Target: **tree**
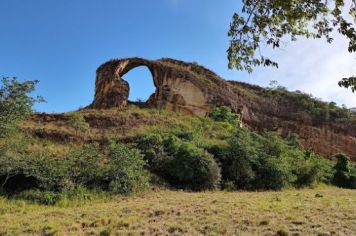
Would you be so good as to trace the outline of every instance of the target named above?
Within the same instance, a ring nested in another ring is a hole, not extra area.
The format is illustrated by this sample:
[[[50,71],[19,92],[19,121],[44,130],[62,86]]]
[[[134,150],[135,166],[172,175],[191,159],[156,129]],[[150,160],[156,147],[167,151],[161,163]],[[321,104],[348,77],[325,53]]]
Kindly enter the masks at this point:
[[[355,188],[356,186],[356,176],[354,172],[354,168],[352,165],[349,157],[343,154],[339,154],[335,156],[335,157],[337,161],[336,165],[334,167],[335,172],[334,174],[333,183],[337,186],[345,188]]]
[[[86,121],[83,115],[83,114],[76,112],[71,114],[70,114],[68,119],[68,123],[75,131],[76,136],[78,136],[79,133],[85,133],[89,130],[90,126]]]
[[[345,0],[242,0],[243,6],[240,14],[235,13],[230,28],[228,35],[230,38],[230,46],[228,50],[229,68],[235,68],[239,70],[247,70],[250,74],[255,66],[269,66],[278,67],[278,63],[269,58],[262,55],[260,51],[262,45],[268,45],[274,49],[280,47],[281,41],[286,37],[290,37],[290,41],[296,41],[298,37],[315,38],[325,38],[329,44],[333,41],[331,34],[335,29],[349,40],[348,50],[350,53],[356,51],[356,31],[353,23],[349,22],[344,16],[345,8]],[[349,88],[354,92],[356,91],[356,76],[342,79],[338,85]],[[356,0],[351,0],[351,5],[347,14],[356,20]]]
[[[237,125],[236,126],[240,125],[240,119],[241,119],[240,115],[233,112],[232,111],[230,107],[224,106],[220,106],[222,107],[215,107],[212,112],[211,114],[211,118],[216,121],[225,122],[227,122],[233,125]]]
[[[15,78],[10,79],[4,76],[1,81],[0,88],[0,138],[4,138],[17,129],[18,123],[24,119],[32,112],[33,105],[37,102],[42,102],[45,100],[41,97],[31,97],[29,94],[35,90],[35,87],[38,81],[28,81],[20,82]]]

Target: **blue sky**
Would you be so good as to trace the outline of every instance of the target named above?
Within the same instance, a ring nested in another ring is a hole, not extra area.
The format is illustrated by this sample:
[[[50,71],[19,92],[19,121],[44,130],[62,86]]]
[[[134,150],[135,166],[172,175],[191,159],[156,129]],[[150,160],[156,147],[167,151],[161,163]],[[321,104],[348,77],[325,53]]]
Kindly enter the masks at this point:
[[[239,9],[240,0],[217,1],[213,0],[34,0],[0,0],[0,75],[16,76],[20,79],[41,80],[36,92],[46,98],[47,102],[36,106],[36,110],[50,112],[61,112],[73,110],[87,105],[92,101],[94,93],[95,71],[99,65],[112,58],[132,57],[136,56],[154,59],[169,57],[187,61],[196,61],[213,70],[224,78],[244,81],[265,86],[271,80],[277,80],[292,90],[301,89],[327,101],[333,100],[340,104],[344,103],[351,107],[356,105],[356,95],[347,90],[336,87],[339,78],[355,73],[355,56],[346,52],[346,43],[342,38],[337,38],[334,45],[330,46],[321,41],[301,41],[296,44],[285,45],[282,50],[270,53],[273,57],[281,62],[279,70],[262,68],[249,75],[244,72],[227,70],[226,50],[228,46],[227,33],[232,14]],[[154,90],[149,72],[143,68],[137,68],[125,76],[131,86],[130,99],[147,98]]]

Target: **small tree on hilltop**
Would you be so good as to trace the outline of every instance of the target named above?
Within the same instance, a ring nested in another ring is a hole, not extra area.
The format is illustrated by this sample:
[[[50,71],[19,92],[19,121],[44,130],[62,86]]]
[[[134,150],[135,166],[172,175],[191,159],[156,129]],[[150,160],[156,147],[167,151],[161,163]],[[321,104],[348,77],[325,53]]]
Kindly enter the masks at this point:
[[[236,125],[238,126],[240,123],[240,115],[233,112],[232,111],[230,107],[224,106],[220,106],[222,107],[215,107],[212,112],[211,114],[211,118],[216,121],[225,122],[227,122],[231,124]]]
[[[90,126],[86,121],[83,115],[83,114],[75,112],[75,113],[70,114],[68,120],[68,124],[75,130],[75,134],[77,137],[80,133],[84,133],[84,134],[89,131]]]

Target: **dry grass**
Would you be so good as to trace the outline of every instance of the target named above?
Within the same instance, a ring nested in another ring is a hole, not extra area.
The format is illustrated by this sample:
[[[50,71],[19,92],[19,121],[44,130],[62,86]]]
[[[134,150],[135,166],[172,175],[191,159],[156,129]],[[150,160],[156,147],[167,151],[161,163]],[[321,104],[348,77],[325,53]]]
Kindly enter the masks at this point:
[[[0,235],[141,235],[355,235],[356,229],[356,191],[326,187],[317,189],[291,190],[280,192],[213,192],[191,193],[176,191],[166,191],[148,192],[141,196],[107,198],[93,201],[81,206],[63,208],[34,205],[21,201],[8,201],[0,198]]]
[[[202,143],[208,144],[213,143],[225,144],[224,139],[231,135],[236,131],[235,127],[225,123],[215,122],[208,118],[201,118],[183,115],[178,113],[161,110],[139,108],[133,105],[127,109],[121,110],[112,109],[106,110],[84,110],[80,112],[94,123],[95,127],[91,126],[87,133],[80,132],[76,134],[75,130],[66,123],[65,120],[47,121],[39,121],[34,117],[24,122],[21,126],[22,129],[31,134],[35,134],[43,139],[47,139],[53,141],[61,141],[68,144],[68,138],[74,142],[79,143],[87,141],[100,141],[110,139],[124,140],[133,139],[141,135],[149,133],[183,133],[189,131],[202,138],[193,140],[198,145]]]

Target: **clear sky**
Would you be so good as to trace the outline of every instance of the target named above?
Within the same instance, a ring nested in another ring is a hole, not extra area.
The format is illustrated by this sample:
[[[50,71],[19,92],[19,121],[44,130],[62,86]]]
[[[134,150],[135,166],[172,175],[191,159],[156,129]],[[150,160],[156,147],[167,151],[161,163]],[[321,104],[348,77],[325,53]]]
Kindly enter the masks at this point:
[[[331,47],[322,41],[301,41],[296,44],[286,45],[282,49],[271,54],[275,59],[280,61],[280,70],[261,68],[249,75],[244,72],[231,71],[227,69],[226,51],[228,47],[227,33],[232,14],[240,8],[240,0],[68,0],[0,0],[0,76],[16,76],[21,80],[40,80],[37,93],[45,97],[47,103],[35,106],[38,111],[61,112],[73,110],[88,105],[92,101],[94,93],[95,71],[98,66],[110,59],[136,56],[154,59],[169,57],[187,61],[196,61],[213,70],[224,78],[244,81],[265,86],[272,80],[277,80],[281,84],[293,90],[300,89],[328,101],[332,100],[350,107],[356,107],[356,95],[349,90],[337,88],[338,79],[356,73],[355,55],[348,55],[346,42],[339,37]],[[137,68],[125,76],[131,86],[130,98],[134,100],[138,98],[146,99],[154,90],[150,75],[147,69]]]

